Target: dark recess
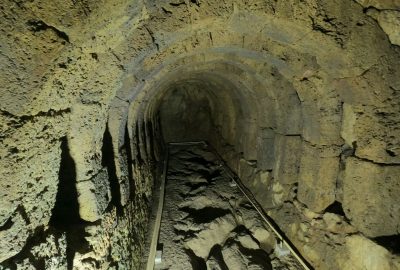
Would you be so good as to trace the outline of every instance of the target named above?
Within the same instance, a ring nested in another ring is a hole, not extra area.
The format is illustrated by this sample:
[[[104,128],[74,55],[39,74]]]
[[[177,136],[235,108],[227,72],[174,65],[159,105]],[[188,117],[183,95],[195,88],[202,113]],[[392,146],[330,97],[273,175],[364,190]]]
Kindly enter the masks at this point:
[[[191,218],[195,223],[199,224],[204,223],[208,223],[217,218],[227,215],[230,211],[226,209],[223,209],[215,207],[205,207],[201,209],[196,209],[188,207],[181,207],[180,210],[189,214],[188,218]]]
[[[386,148],[386,152],[387,152],[389,156],[394,157],[396,156],[396,153],[394,151],[387,149]]]
[[[140,144],[139,135],[140,137],[139,132],[139,127],[138,122],[135,127],[136,141],[136,146],[137,150],[136,153],[137,155],[135,160],[137,160],[137,165],[142,165],[143,163],[144,162],[140,152],[141,150],[139,146]]]
[[[192,250],[188,249],[185,250],[185,251],[188,256],[189,256],[191,265],[193,270],[205,270],[207,269],[206,262],[201,258],[195,255],[195,254]]]
[[[59,175],[58,193],[57,191],[55,206],[52,211],[52,215],[49,223],[51,227],[60,232],[66,232],[67,250],[66,249],[67,267],[70,270],[73,266],[73,260],[75,252],[78,251],[87,250],[88,246],[84,237],[85,235],[84,228],[87,223],[80,218],[79,213],[78,193],[76,187],[76,170],[75,163],[70,154],[67,138],[63,136],[61,143],[61,157]]]
[[[398,255],[400,255],[400,235],[392,235],[388,236],[383,236],[377,237],[372,239],[373,241],[389,250],[392,253]]]
[[[123,215],[123,208],[121,204],[121,198],[120,187],[118,179],[116,174],[116,170],[114,154],[111,135],[107,126],[103,136],[102,157],[102,167],[106,167],[108,174],[110,185],[111,194],[112,198],[111,199],[111,203],[116,207],[118,215]]]
[[[154,154],[154,145],[155,141],[153,127],[151,121],[148,121],[147,124],[148,132],[149,142],[150,153],[149,153],[151,157],[150,161],[151,160],[152,161],[156,160]]]
[[[240,252],[244,255],[249,258],[250,262],[250,265],[256,265],[262,268],[263,269],[268,270],[272,269],[272,267],[270,259],[268,255],[265,251],[261,250],[253,250],[243,247],[240,242],[236,242],[239,248]],[[228,246],[229,244],[229,239],[227,242]]]
[[[335,201],[325,209],[325,212],[327,212],[339,215],[345,217],[345,213],[340,202],[336,201]]]
[[[217,261],[219,265],[221,270],[229,270],[229,269],[225,262],[223,258],[222,251],[221,253],[222,248],[221,246],[217,244],[218,245],[214,245],[210,251],[210,253],[208,259],[209,259],[212,257]]]
[[[28,26],[30,31],[37,32],[48,30],[46,29],[51,29],[58,37],[69,43],[70,42],[69,37],[66,33],[60,30],[53,26],[47,24],[43,21],[39,20],[30,20],[26,23]]]
[[[96,53],[90,53],[91,57],[95,60],[98,61],[98,54]]]
[[[132,200],[135,194],[135,186],[132,168],[133,161],[132,156],[132,152],[131,148],[129,135],[127,126],[125,126],[125,130],[124,145],[126,151],[128,167],[128,174],[130,186],[130,197]]]
[[[64,137],[61,143],[61,158],[59,174],[59,178],[58,191],[56,197],[56,202],[54,207],[52,211],[52,215],[50,221],[50,225],[56,228],[61,229],[65,229],[73,225],[82,223],[79,214],[79,210],[78,195],[76,187],[76,174],[75,163],[71,156],[70,156],[67,139]]]

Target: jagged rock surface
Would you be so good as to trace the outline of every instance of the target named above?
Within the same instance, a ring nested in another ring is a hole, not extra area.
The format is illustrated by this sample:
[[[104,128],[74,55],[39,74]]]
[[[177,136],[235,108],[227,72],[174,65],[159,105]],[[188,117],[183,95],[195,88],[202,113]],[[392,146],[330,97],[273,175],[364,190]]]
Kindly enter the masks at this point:
[[[155,265],[157,269],[245,269],[278,269],[283,266],[287,269],[302,269],[291,255],[283,256],[279,259],[273,254],[277,242],[275,237],[256,211],[227,174],[216,157],[210,154],[206,147],[198,146],[186,147],[171,147],[166,186],[166,194],[160,232],[159,242],[162,246],[162,264]],[[272,268],[271,260],[275,260],[275,268]]]
[[[0,184],[0,268],[40,269],[48,264],[63,269],[85,265],[89,268],[140,268],[140,258],[144,244],[152,192],[165,141],[206,140],[216,149],[315,269],[351,269],[352,264],[374,269],[379,265],[398,270],[399,217],[398,174],[400,163],[400,93],[399,0],[365,0],[211,1],[111,0],[49,1],[5,0],[0,3]],[[364,264],[362,253],[374,250],[381,255],[370,257],[378,263]],[[31,253],[41,246],[50,253]],[[366,242],[369,250],[352,248]],[[48,242],[60,243],[58,249],[53,248]],[[363,240],[348,240],[355,234]],[[209,264],[218,264],[214,254]],[[270,249],[266,236],[264,249]]]

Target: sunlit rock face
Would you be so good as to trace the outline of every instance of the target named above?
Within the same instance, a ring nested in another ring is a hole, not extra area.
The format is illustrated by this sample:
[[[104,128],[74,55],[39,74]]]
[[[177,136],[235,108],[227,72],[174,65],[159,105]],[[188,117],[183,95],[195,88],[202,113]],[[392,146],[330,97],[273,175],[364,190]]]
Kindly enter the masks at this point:
[[[399,269],[400,199],[400,46],[399,35],[400,1],[301,0],[281,1],[145,1],[110,0],[94,1],[5,1],[0,4],[1,19],[0,160],[0,269],[144,269],[141,265],[153,188],[157,187],[157,172],[164,155],[166,142],[201,140],[209,142],[236,173],[309,263],[316,269]]]

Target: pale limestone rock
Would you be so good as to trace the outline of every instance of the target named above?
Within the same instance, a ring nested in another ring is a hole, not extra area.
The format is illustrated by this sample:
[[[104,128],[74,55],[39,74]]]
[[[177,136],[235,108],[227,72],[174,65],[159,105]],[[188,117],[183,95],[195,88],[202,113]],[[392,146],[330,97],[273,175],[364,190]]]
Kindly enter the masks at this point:
[[[400,138],[398,130],[391,128],[397,123],[395,117],[396,114],[395,107],[379,108],[373,106],[353,105],[352,110],[356,117],[353,127],[355,143],[355,155],[361,158],[370,160],[377,163],[393,164],[400,163],[400,156],[398,153],[399,138]],[[376,80],[378,75],[375,74],[372,78]],[[379,115],[384,115],[384,117],[379,117]]]
[[[342,137],[345,141],[347,145],[352,146],[354,141],[356,141],[356,137],[354,133],[354,127],[356,119],[356,117],[351,105],[344,102],[343,107],[343,118],[342,122],[341,135]]]
[[[342,216],[337,215],[332,213],[325,213],[322,218],[325,223],[326,227],[325,227],[327,231],[329,231],[333,233],[342,233],[348,234],[357,232],[356,228],[355,228],[347,223]]]
[[[199,257],[203,258],[207,258],[209,254],[209,250],[216,244],[221,244],[225,241],[229,234],[236,226],[234,218],[232,215],[226,215],[226,216],[218,218],[210,223],[208,226],[198,233],[195,238],[190,239],[184,244],[189,248]]]
[[[77,187],[79,207],[79,214],[81,218],[88,221],[93,222],[99,219],[100,217],[99,209],[97,207],[97,200],[95,192],[95,188],[94,183],[93,183],[89,180],[77,183]]]
[[[210,257],[207,261],[206,264],[207,270],[223,270],[223,269],[218,262],[214,257]]]
[[[346,249],[346,253],[343,254],[341,258],[339,256],[337,259],[341,269],[346,270],[397,270],[400,265],[393,261],[390,253],[384,248],[376,244],[370,240],[360,235],[347,236],[345,245]]]
[[[264,250],[269,253],[273,248],[276,244],[276,240],[275,236],[271,233],[268,232],[265,228],[258,226],[254,226],[250,228],[250,230],[254,238],[260,243],[260,247]]]
[[[256,259],[252,256],[248,256],[241,252],[242,246],[235,242],[233,242],[223,247],[221,252],[224,260],[228,268],[228,269],[237,270],[247,269],[252,270],[266,270],[271,269],[270,263],[267,258],[261,257]]]
[[[0,227],[4,226],[5,224],[10,218],[12,214],[15,210],[16,206],[12,203],[8,201],[5,201],[0,204]],[[0,196],[2,195],[4,194],[0,194]]]
[[[400,184],[398,180],[400,176],[400,166],[384,166],[375,164],[371,162],[360,160],[356,158],[348,158],[346,161],[346,169],[344,174],[343,189],[343,209],[353,225],[367,236],[374,237],[385,235],[399,234],[400,218],[400,197],[396,195],[400,193]]]
[[[101,152],[103,136],[106,123],[106,108],[97,105],[87,104],[76,104],[71,111],[71,127],[68,136],[68,145],[71,155],[75,162],[76,176],[77,181],[83,181],[91,178],[95,173],[101,169]],[[99,130],[95,134],[93,130]]]
[[[237,235],[236,240],[244,247],[248,249],[255,249],[255,250],[260,248],[258,244],[254,241],[250,235],[244,234],[246,235]]]
[[[240,211],[241,217],[239,221],[249,230],[254,238],[260,243],[260,247],[269,253],[273,249],[276,241],[275,236],[266,229],[266,225],[259,217],[258,213],[254,211],[244,211]],[[237,216],[234,217],[238,220]]]
[[[229,270],[230,269],[235,270],[248,269],[248,259],[242,255],[240,251],[239,252],[239,247],[235,242],[235,244],[225,247],[222,250],[222,254],[225,262]]]
[[[196,196],[192,199],[179,204],[178,207],[180,208],[187,207],[198,210],[202,209],[206,207],[219,207],[223,209],[225,207],[224,202],[218,196],[218,194],[212,193],[211,194],[203,195]]]
[[[1,81],[1,129],[0,166],[2,173],[0,187],[0,211],[1,241],[15,235],[13,255],[20,251],[27,236],[33,236],[33,231],[48,223],[55,201],[60,152],[58,142],[67,132],[72,138],[72,152],[78,168],[78,181],[87,180],[100,169],[100,155],[101,141],[111,99],[117,94],[121,107],[120,118],[110,118],[116,130],[114,147],[118,173],[124,169],[120,163],[121,131],[125,129],[126,111],[129,101],[142,102],[147,108],[154,95],[142,97],[139,92],[151,79],[158,80],[156,70],[162,69],[164,74],[186,63],[198,73],[205,71],[228,77],[227,81],[238,76],[239,95],[226,96],[232,102],[221,102],[223,95],[214,97],[217,116],[223,115],[216,123],[226,142],[220,142],[229,148],[224,156],[235,172],[244,144],[247,157],[254,158],[255,130],[273,128],[282,133],[299,134],[306,140],[323,145],[343,143],[337,138],[340,131],[341,113],[337,106],[345,99],[336,96],[339,91],[344,91],[351,101],[345,103],[365,105],[379,109],[371,113],[352,110],[358,116],[355,124],[343,123],[342,134],[347,143],[357,140],[356,156],[380,163],[399,164],[398,144],[394,138],[398,138],[398,96],[399,82],[398,55],[375,23],[363,14],[361,8],[352,1],[267,1],[260,6],[259,1],[223,3],[209,1],[197,8],[194,3],[174,6],[154,3],[156,9],[166,5],[173,15],[155,12],[141,0],[133,5],[128,1],[86,1],[80,5],[58,0],[51,3],[44,1],[4,1],[2,28]],[[347,204],[356,205],[359,198],[385,221],[390,213],[399,216],[394,203],[398,189],[388,198],[386,188],[398,180],[395,164],[387,173],[372,170],[373,177],[360,171],[365,167],[357,165],[359,172],[353,174],[345,172],[349,180]],[[140,193],[151,189],[152,178],[146,174],[135,174],[135,187],[130,187],[125,171],[120,178],[121,204],[126,207],[125,216],[118,219],[140,220],[134,231],[139,235],[145,230],[147,207],[141,197],[131,204],[127,202],[130,189]],[[398,17],[395,10],[400,7],[398,0],[356,0],[363,5],[379,8],[374,16],[394,44],[398,43]],[[270,170],[275,167],[272,151],[279,145],[270,138],[261,136],[257,165],[264,164],[256,169]],[[128,233],[110,232],[114,237],[113,254],[119,264],[132,255],[123,256],[118,244],[130,238]],[[4,226],[22,200],[30,225],[13,219],[12,230]],[[211,63],[233,62],[228,71],[213,70],[211,64],[202,70],[193,59]],[[284,166],[294,170],[285,158],[277,155],[278,169],[271,174],[279,176],[288,172]],[[358,78],[350,82],[357,91],[332,87],[339,78]],[[280,204],[288,198],[282,194],[291,187],[275,185],[275,201]],[[307,254],[320,263],[325,257],[319,249],[315,248]],[[186,54],[194,54],[193,58],[183,59],[168,70],[167,64]],[[372,187],[364,194],[364,186],[377,178],[380,187]],[[349,215],[363,227],[361,212]],[[277,219],[284,224],[293,217],[283,214]],[[377,70],[377,78],[367,80],[372,67]],[[28,259],[19,258],[26,269],[32,268]],[[245,77],[257,76],[258,87]],[[69,108],[73,111],[72,122],[59,114],[70,115]],[[146,147],[142,137],[138,143],[143,151]],[[284,181],[297,181],[295,177],[282,177]],[[233,93],[236,88],[229,84],[227,93]],[[224,56],[225,47],[236,48]],[[136,251],[143,241],[139,240],[133,245]],[[361,191],[353,188],[352,184],[362,185]],[[393,108],[381,115],[381,108]],[[11,243],[0,245],[3,252]],[[208,52],[211,47],[218,47],[219,51]],[[367,212],[367,222],[375,213]],[[108,268],[107,262],[101,261],[101,267]],[[328,226],[336,221],[326,218]],[[299,153],[291,147],[291,156]],[[380,233],[394,232],[392,227]],[[208,118],[193,115],[201,121]],[[327,91],[334,97],[327,100]],[[301,104],[296,99],[296,93],[300,96]],[[255,125],[245,131],[247,124]],[[135,267],[118,266],[129,270]],[[375,205],[383,197],[384,203]],[[344,123],[349,119],[344,112]],[[240,78],[234,71],[240,69]],[[142,172],[147,168],[134,168]],[[98,242],[91,241],[95,249]],[[389,217],[389,224],[396,218]],[[255,184],[251,191],[260,187]],[[392,119],[381,126],[392,115]],[[268,96],[258,94],[268,92]],[[134,122],[141,118],[130,119]]]
[[[316,247],[314,247],[308,244],[306,244],[302,246],[302,254],[304,254],[306,259],[314,263],[314,265],[319,265],[319,263],[321,260],[321,254]]]
[[[280,183],[279,182],[275,182],[272,186],[272,197],[273,205],[275,206],[279,206],[283,204],[285,197],[285,191],[284,186]]]
[[[310,220],[314,219],[322,217],[321,216],[321,214],[319,213],[314,212],[309,209],[303,204],[298,201],[299,200],[294,200],[293,203],[295,207],[296,207],[298,211],[302,213],[304,216],[305,217]]]
[[[399,10],[395,11],[389,10],[385,10],[378,13],[377,19],[379,24],[388,36],[392,44],[394,44],[400,46],[400,8],[399,6]]]

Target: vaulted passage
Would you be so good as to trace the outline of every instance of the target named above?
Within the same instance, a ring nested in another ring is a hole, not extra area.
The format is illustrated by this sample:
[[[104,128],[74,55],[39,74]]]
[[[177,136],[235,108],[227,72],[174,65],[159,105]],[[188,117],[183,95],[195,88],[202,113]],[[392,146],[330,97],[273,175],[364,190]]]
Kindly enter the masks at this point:
[[[332,0],[250,1],[223,0],[177,1],[142,0],[22,1],[4,0],[0,5],[1,21],[0,88],[0,269],[145,269],[144,260],[160,203],[168,149],[178,143],[207,142],[208,151],[190,149],[170,152],[173,165],[167,179],[165,209],[183,217],[182,224],[163,223],[178,237],[177,251],[186,269],[234,269],[233,262],[238,257],[244,268],[277,269],[281,266],[272,254],[292,259],[276,241],[262,243],[267,233],[239,219],[257,210],[313,269],[375,270],[400,269],[399,245],[400,221],[400,79],[399,1]],[[202,251],[190,243],[198,241],[211,225],[226,222],[224,237]],[[242,202],[224,171],[236,180],[257,208]],[[200,208],[189,204],[199,196],[206,204]],[[173,199],[187,200],[175,210]],[[172,256],[173,250],[164,243],[166,253]]]

